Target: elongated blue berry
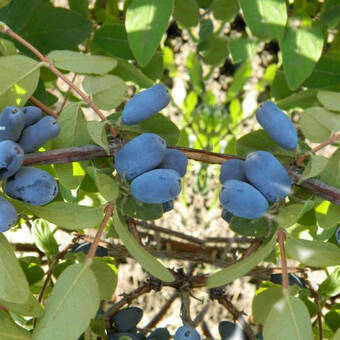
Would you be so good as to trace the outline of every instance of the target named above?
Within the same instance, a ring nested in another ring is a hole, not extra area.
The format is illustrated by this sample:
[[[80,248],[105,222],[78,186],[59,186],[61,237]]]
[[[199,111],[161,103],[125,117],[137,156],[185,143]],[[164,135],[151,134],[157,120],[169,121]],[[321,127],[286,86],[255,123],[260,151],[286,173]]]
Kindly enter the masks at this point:
[[[35,106],[27,106],[23,108],[22,109],[22,110],[25,116],[25,123],[24,127],[26,127],[35,123],[41,119],[42,117],[42,110],[39,108]]]
[[[239,326],[232,322],[228,321],[220,321],[218,329],[222,340],[247,340],[248,338],[241,328]]]
[[[14,174],[19,170],[23,163],[24,159],[24,152],[20,146],[16,143],[10,140],[5,140],[0,142],[0,180],[6,179]]]
[[[7,140],[17,141],[24,127],[25,123],[25,116],[21,109],[15,106],[9,106],[4,109],[0,115],[0,141]]]
[[[17,212],[13,205],[8,201],[1,196],[0,197],[0,232],[4,232],[10,229],[16,222],[18,217],[17,216]]]
[[[122,123],[129,125],[137,124],[149,118],[167,106],[170,100],[170,96],[168,91],[166,87],[162,84],[157,84],[137,94],[127,102],[124,109],[122,113]]]
[[[289,194],[291,189],[291,181],[288,173],[282,165],[271,153],[264,151],[255,151],[247,156],[245,163],[245,169],[247,178],[251,184],[257,188],[268,200],[270,202],[277,202],[281,200]]]
[[[158,204],[173,200],[177,197],[181,190],[181,179],[179,175],[175,170],[169,169],[156,169],[147,172],[135,178],[131,183],[130,187],[132,195],[139,200],[146,203],[151,203]]]
[[[31,153],[36,151],[42,146],[49,140],[55,137],[59,134],[60,130],[60,126],[56,119],[50,116],[46,116],[34,124],[27,127],[23,130],[22,135],[18,142],[23,149],[25,153]]]
[[[174,202],[172,201],[168,201],[163,203],[162,202],[163,212],[163,213],[167,212],[173,209],[174,205]]]
[[[186,155],[182,152],[178,150],[174,149],[167,149],[164,157],[158,168],[171,169],[172,169],[178,172],[181,177],[185,175],[187,168],[188,160]]]
[[[244,160],[236,159],[232,159],[226,161],[222,164],[219,178],[221,183],[223,184],[226,180],[231,179],[236,179],[242,181],[247,181],[245,170],[244,166],[245,164]]]
[[[126,144],[120,149],[115,158],[115,166],[120,176],[128,180],[131,180],[145,172],[155,168],[161,163],[166,151],[166,142],[159,136],[152,133],[145,133],[133,139]]]
[[[201,338],[199,333],[193,327],[186,325],[179,327],[176,331],[174,336],[174,340],[200,340]]]
[[[335,237],[337,242],[340,246],[340,224],[336,230],[335,235]]]
[[[233,214],[226,209],[224,208],[223,207],[221,215],[222,219],[223,219],[227,222],[229,223],[231,220],[233,216]]]
[[[222,189],[219,196],[220,201],[223,207],[224,208],[234,215],[244,218],[251,219],[255,219],[261,217],[268,209],[268,203],[265,197],[255,188],[251,185],[245,182],[240,181],[231,179],[224,182]]]
[[[118,332],[128,332],[135,329],[136,325],[138,324],[141,319],[143,315],[143,310],[138,307],[128,307],[118,311],[118,312],[114,314],[111,320],[115,325],[115,329],[116,328]]]
[[[23,167],[11,177],[7,181],[5,187],[5,191],[7,195],[15,199],[20,200],[31,205],[38,206],[43,205],[48,203],[54,199],[58,192],[58,188],[57,183],[53,177],[47,172],[38,168],[28,167]]]
[[[259,123],[274,141],[282,147],[286,149],[295,149],[297,145],[297,131],[295,127],[288,116],[281,110],[271,101],[266,101],[257,109],[256,114],[256,118]]]
[[[148,335],[146,339],[149,340],[170,340],[170,336],[171,338],[169,331],[168,332],[167,328],[156,328]]]

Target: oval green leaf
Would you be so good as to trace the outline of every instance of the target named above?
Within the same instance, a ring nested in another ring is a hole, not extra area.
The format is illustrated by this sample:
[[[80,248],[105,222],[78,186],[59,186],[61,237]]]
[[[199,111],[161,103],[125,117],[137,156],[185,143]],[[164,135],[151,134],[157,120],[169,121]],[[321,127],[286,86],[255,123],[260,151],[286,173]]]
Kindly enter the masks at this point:
[[[30,340],[31,336],[29,332],[23,328],[19,326],[12,320],[8,314],[1,310],[0,311],[0,339],[13,340]]]

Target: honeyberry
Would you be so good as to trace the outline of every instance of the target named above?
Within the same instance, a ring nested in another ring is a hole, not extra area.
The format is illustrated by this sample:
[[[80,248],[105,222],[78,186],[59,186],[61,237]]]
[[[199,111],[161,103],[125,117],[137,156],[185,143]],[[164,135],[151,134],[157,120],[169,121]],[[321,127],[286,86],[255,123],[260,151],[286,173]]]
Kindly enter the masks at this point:
[[[111,320],[115,325],[116,330],[119,332],[130,332],[130,331],[135,329],[136,326],[141,319],[143,315],[143,310],[137,307],[128,307],[118,311],[118,312],[114,314]]]
[[[0,197],[0,232],[4,232],[8,230],[16,223],[18,216],[17,217],[17,212],[13,205],[8,201],[1,196]]]
[[[336,230],[335,234],[335,238],[336,238],[338,244],[340,245],[340,224]]]
[[[171,201],[169,201],[162,203],[163,211],[164,213],[169,211],[173,209],[174,205],[174,203],[171,199]]]
[[[27,127],[23,130],[22,135],[18,142],[22,147],[25,153],[31,153],[36,151],[42,146],[49,140],[55,137],[59,134],[60,130],[60,125],[54,117],[50,116],[46,116],[34,124]]]
[[[271,153],[264,151],[255,151],[248,155],[245,162],[245,169],[247,178],[251,184],[257,188],[268,200],[270,202],[276,202],[281,200],[290,193],[291,181],[288,173],[282,165]]]
[[[268,209],[268,203],[265,197],[255,188],[251,185],[245,182],[240,181],[231,179],[223,183],[223,186],[219,196],[220,201],[223,207],[224,208],[234,215],[244,218],[251,219],[255,219],[261,217]]]
[[[226,161],[222,164],[219,178],[221,183],[223,183],[227,180],[230,179],[234,179],[242,181],[247,181],[244,165],[245,165],[245,161],[244,160],[236,159],[233,159]]]
[[[218,327],[220,335],[222,340],[247,340],[248,338],[241,328],[239,326],[232,322],[228,321],[223,321],[219,323],[219,327]]]
[[[273,140],[283,148],[291,150],[296,148],[297,144],[297,131],[295,127],[288,116],[281,110],[271,101],[266,101],[258,108],[256,112],[256,116],[257,120],[260,124]]]
[[[174,340],[199,340],[201,339],[200,335],[193,327],[186,325],[179,327],[176,331],[174,336]]]
[[[75,245],[75,247],[71,251],[75,253],[83,251],[86,255],[89,251],[92,243],[88,242],[86,242],[84,243]],[[108,256],[108,251],[106,248],[99,246],[98,246],[95,253],[95,256],[99,257],[103,257]]]
[[[233,216],[233,214],[226,209],[224,208],[223,207],[221,215],[222,219],[223,219],[227,222],[229,223],[231,220]]]
[[[23,167],[7,180],[5,187],[5,191],[7,195],[11,197],[22,201],[31,205],[38,206],[43,205],[48,203],[54,199],[58,192],[58,188],[56,180],[47,172],[43,170],[38,168],[28,167]]]
[[[120,176],[128,180],[131,180],[149,170],[156,168],[161,163],[166,151],[166,142],[159,136],[152,133],[144,133],[131,140],[120,149],[115,158],[115,166]]]
[[[22,110],[25,116],[25,123],[24,127],[26,127],[35,123],[41,119],[42,117],[42,110],[39,108],[35,106],[27,106],[22,109]]]
[[[24,127],[25,123],[25,116],[21,109],[15,106],[7,106],[2,112],[0,116],[0,141],[7,140],[17,141]]]
[[[168,328],[157,328],[151,332],[147,337],[146,339],[149,340],[170,340],[170,336],[171,338],[169,331],[166,329]]]
[[[10,140],[5,140],[0,142],[0,180],[6,179],[14,174],[19,170],[23,163],[24,157],[24,152],[20,146],[16,143]]]
[[[169,169],[156,169],[147,172],[135,178],[131,183],[130,187],[132,195],[139,200],[146,203],[151,203],[158,204],[170,201],[177,197],[181,190],[181,179],[179,175],[175,170]]]
[[[162,84],[157,84],[137,94],[128,101],[122,113],[122,123],[129,125],[137,124],[147,119],[155,114],[162,109],[167,106],[170,100],[170,95],[166,87]]]
[[[289,273],[288,274],[288,281],[289,285],[293,285],[295,284],[301,288],[304,288],[304,285],[300,278],[293,274]],[[282,275],[277,273],[272,273],[269,280],[270,281],[275,284],[277,284],[281,285],[282,283]]]
[[[171,169],[172,169],[178,172],[182,178],[185,174],[187,169],[188,159],[186,155],[182,152],[178,150],[174,149],[167,149],[162,161],[158,167],[158,168]]]
[[[120,332],[112,334],[109,338],[109,340],[118,340],[124,337],[124,339],[130,338],[132,340],[140,340],[140,337],[136,334],[128,332]]]

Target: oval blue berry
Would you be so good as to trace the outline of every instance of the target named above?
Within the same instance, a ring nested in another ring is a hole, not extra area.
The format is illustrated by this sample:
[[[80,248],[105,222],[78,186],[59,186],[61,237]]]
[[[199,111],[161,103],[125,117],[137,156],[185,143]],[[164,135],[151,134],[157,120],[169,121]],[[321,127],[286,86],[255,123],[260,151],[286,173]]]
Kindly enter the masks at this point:
[[[27,106],[22,109],[22,110],[25,116],[25,123],[24,127],[26,127],[35,123],[41,119],[42,117],[42,110],[39,108],[35,106]]]
[[[21,109],[15,106],[7,106],[2,112],[0,116],[0,141],[7,140],[17,141],[18,140],[23,129],[25,124],[25,116]]]
[[[141,319],[143,315],[143,310],[138,307],[128,307],[118,311],[118,312],[114,314],[111,320],[115,325],[115,329],[116,328],[118,332],[128,332],[135,329],[136,326]]]
[[[20,200],[26,203],[31,205],[38,206],[43,205],[48,203],[54,199],[58,192],[58,188],[56,180],[47,172],[38,168],[28,167],[23,167],[11,177],[7,181],[5,187],[5,191],[7,195],[15,199]]]
[[[228,223],[230,222],[233,216],[233,214],[226,209],[224,208],[223,207],[221,215],[222,219],[223,219]]]
[[[277,202],[281,200],[289,194],[291,189],[291,181],[288,173],[282,165],[271,153],[264,151],[255,151],[247,156],[245,163],[245,169],[247,178],[251,184],[257,188],[268,200],[270,202]]]
[[[236,340],[247,340],[248,338],[241,328],[239,326],[232,322],[228,321],[221,321],[218,328],[221,336],[221,339]]]
[[[24,152],[20,146],[16,143],[10,140],[5,140],[0,142],[0,180],[6,179],[16,173],[21,167],[23,163],[24,159]]]
[[[265,197],[255,188],[251,185],[247,183],[237,180],[230,179],[224,182],[222,189],[219,196],[220,201],[223,207],[224,208],[234,215],[244,218],[251,219],[255,219],[261,217],[268,209],[268,203]]]
[[[151,332],[147,337],[146,339],[149,340],[170,340],[170,334],[167,328],[157,328]]]
[[[162,202],[163,212],[163,213],[167,212],[173,209],[174,205],[174,202],[172,201],[168,201],[163,203]]]
[[[8,230],[16,223],[18,216],[17,217],[17,212],[13,205],[8,201],[1,196],[0,197],[0,232],[4,232]]]
[[[186,155],[182,152],[178,150],[174,149],[167,149],[164,157],[158,168],[168,169],[172,169],[178,172],[182,178],[185,174],[187,169],[188,159]]]
[[[174,340],[200,340],[201,338],[199,333],[193,327],[186,325],[184,326],[182,326],[177,329],[174,336]]]
[[[25,153],[31,153],[36,151],[42,146],[49,140],[55,137],[59,134],[60,130],[60,125],[54,117],[50,116],[46,116],[34,124],[27,127],[23,130],[22,135],[18,142],[23,149]]]
[[[156,168],[161,163],[166,151],[166,142],[159,136],[152,133],[144,133],[131,140],[120,149],[115,158],[115,166],[120,176],[128,180],[131,180],[149,170]]]
[[[339,244],[340,246],[340,224],[336,230],[335,235],[338,245]]]
[[[244,165],[245,165],[245,161],[244,160],[236,159],[232,159],[227,161],[226,161],[222,164],[219,179],[222,184],[227,180],[232,179],[236,179],[242,181],[247,181]]]
[[[156,169],[147,172],[135,178],[131,183],[130,187],[132,195],[139,200],[146,203],[160,204],[175,199],[181,191],[181,179],[179,175],[175,170],[169,169]]]
[[[162,84],[157,84],[137,94],[128,101],[122,113],[122,121],[124,124],[131,125],[140,123],[149,118],[167,106],[170,100],[170,95],[166,87]]]
[[[256,113],[256,117],[258,122],[275,142],[282,147],[289,150],[297,148],[297,131],[290,118],[271,101],[266,101],[257,109]]]

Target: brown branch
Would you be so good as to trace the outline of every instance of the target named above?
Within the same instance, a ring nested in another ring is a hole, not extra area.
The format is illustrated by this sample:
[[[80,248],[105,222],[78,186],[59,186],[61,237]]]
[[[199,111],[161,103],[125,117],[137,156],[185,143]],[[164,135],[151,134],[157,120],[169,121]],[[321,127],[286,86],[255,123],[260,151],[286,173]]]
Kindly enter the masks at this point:
[[[106,225],[107,225],[108,221],[112,214],[114,209],[114,206],[112,202],[110,202],[105,208],[105,214],[101,224],[91,245],[90,249],[88,253],[88,258],[91,259],[95,256],[95,253],[102,234]]]
[[[34,46],[17,34],[11,29],[2,22],[0,26],[0,31],[8,35],[20,43],[27,48],[37,56],[42,62],[46,63],[46,66],[55,74],[72,88],[93,111],[95,111],[102,121],[107,121],[104,115],[87,94],[80,89],[53,65],[52,61],[48,57],[44,56],[41,52],[37,50]],[[108,123],[109,128],[112,136],[117,136],[118,132],[112,125]]]
[[[34,105],[38,107],[47,114],[54,117],[54,118],[58,118],[58,115],[53,112],[50,108],[41,102],[36,98],[32,96],[29,99],[30,102]]]
[[[282,272],[282,281],[283,289],[288,289],[288,278],[287,263],[284,244],[286,237],[284,229],[280,228],[279,228],[278,232],[278,236],[277,236],[279,244],[281,260]]]

